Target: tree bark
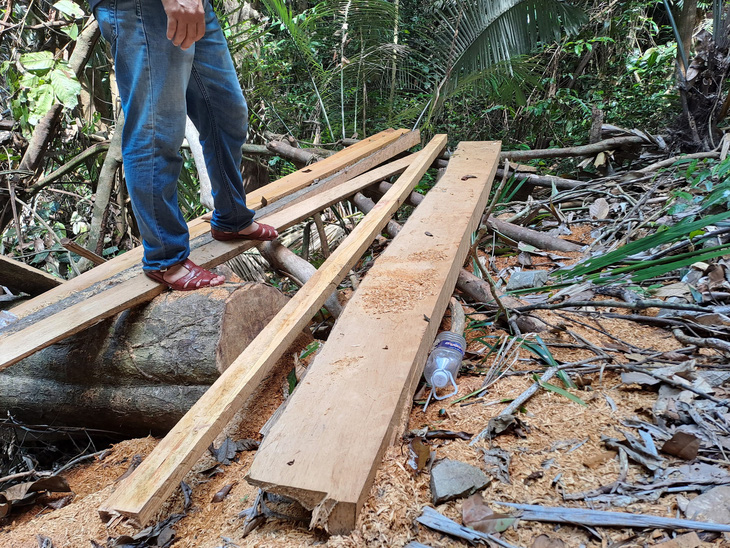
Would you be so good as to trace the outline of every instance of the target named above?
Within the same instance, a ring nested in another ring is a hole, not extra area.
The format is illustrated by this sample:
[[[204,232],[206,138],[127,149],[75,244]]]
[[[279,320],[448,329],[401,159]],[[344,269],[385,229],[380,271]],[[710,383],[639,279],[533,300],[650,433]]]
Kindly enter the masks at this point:
[[[0,414],[10,413],[20,421],[101,428],[135,435],[166,432],[248,345],[288,299],[272,286],[253,283],[238,284],[228,283],[222,286],[189,292],[167,292],[146,305],[131,309],[33,355],[0,373]]]

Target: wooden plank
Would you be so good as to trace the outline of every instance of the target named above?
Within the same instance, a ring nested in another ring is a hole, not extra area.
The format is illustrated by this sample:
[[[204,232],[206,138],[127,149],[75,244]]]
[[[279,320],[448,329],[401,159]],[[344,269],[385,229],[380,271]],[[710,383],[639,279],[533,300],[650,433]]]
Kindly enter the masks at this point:
[[[0,371],[33,353],[137,304],[150,300],[165,290],[164,286],[147,278],[142,273],[134,277],[112,286],[101,292],[65,308],[59,312],[34,322],[21,321],[19,326],[12,324],[5,329],[0,340]],[[389,176],[405,170],[413,162],[414,156],[409,156],[368,172],[326,192],[293,204],[289,207],[261,219],[281,231],[307,218],[313,214]],[[207,236],[207,243],[192,250],[191,259],[198,264],[208,268],[218,265],[252,247],[256,244],[248,241],[230,242],[218,242]]]
[[[211,443],[302,330],[385,225],[390,217],[402,203],[446,144],[446,135],[435,137],[422,151],[370,213],[363,219],[309,280],[200,399],[132,474],[120,482],[116,490],[99,510],[103,520],[115,515],[127,516],[141,525],[150,520]]]
[[[461,143],[451,158],[445,174],[431,190],[363,280],[335,325],[325,345],[308,369],[308,373],[291,397],[286,409],[264,440],[256,455],[247,479],[253,485],[294,499],[313,512],[312,526],[325,526],[331,534],[346,534],[354,527],[357,515],[369,491],[383,453],[396,434],[408,409],[429,350],[456,283],[459,271],[468,253],[471,233],[475,230],[485,206],[499,157],[499,143]]]
[[[45,272],[3,255],[0,255],[0,285],[4,286],[15,291],[21,291],[33,295],[41,294],[63,284],[63,280],[55,277]]]
[[[248,194],[247,198],[248,206],[258,210],[265,202],[269,203],[317,183],[334,185],[359,175],[418,144],[420,140],[419,131],[395,130],[390,129],[370,137],[364,145],[356,148],[360,143],[342,150],[331,156],[294,173],[290,174]],[[20,304],[11,310],[20,319],[88,288],[137,265],[142,262],[142,248],[136,248],[119,256],[68,281],[63,285],[36,298]],[[210,225],[201,218],[191,221],[188,225],[191,240],[208,232]]]

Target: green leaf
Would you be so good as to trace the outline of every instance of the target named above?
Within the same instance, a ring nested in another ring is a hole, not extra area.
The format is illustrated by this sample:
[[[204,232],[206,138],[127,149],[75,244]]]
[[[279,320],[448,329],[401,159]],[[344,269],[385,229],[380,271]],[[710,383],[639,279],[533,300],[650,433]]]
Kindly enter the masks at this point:
[[[580,398],[569,392],[564,389],[550,383],[545,382],[541,381],[537,375],[533,375],[533,379],[543,388],[550,391],[554,392],[567,398],[572,401],[581,405],[587,407],[587,404]]]
[[[75,107],[78,102],[78,97],[81,91],[81,85],[73,72],[66,67],[60,67],[55,69],[51,73],[51,84],[56,96],[65,107],[70,109]]]
[[[54,8],[63,13],[74,19],[82,18],[86,15],[84,10],[77,4],[71,0],[60,0],[53,5]]]
[[[75,23],[68,26],[60,28],[71,40],[76,41],[79,35],[79,29],[77,24]]]
[[[55,65],[55,60],[52,53],[48,51],[42,51],[38,52],[32,52],[21,55],[20,60],[21,64],[29,71],[42,73],[51,69]]]
[[[34,89],[29,90],[28,96],[31,103],[31,111],[28,120],[29,124],[36,125],[41,118],[49,111],[53,104],[55,96],[53,88],[50,84],[43,84]]]

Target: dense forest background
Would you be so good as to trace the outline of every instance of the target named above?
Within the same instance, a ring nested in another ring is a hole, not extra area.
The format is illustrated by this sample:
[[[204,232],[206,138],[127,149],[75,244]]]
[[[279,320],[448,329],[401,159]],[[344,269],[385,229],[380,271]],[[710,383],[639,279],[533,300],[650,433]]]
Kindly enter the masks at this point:
[[[257,146],[282,135],[298,146],[333,150],[353,138],[363,138],[388,127],[419,128],[423,134],[448,133],[451,144],[464,140],[502,140],[504,149],[563,147],[596,141],[606,124],[662,135],[674,152],[708,151],[721,146],[726,111],[727,35],[723,2],[629,0],[624,2],[536,0],[298,0],[262,0],[250,3],[233,0],[215,0],[250,108],[251,120],[245,170],[261,183],[295,170],[296,165]],[[68,279],[92,265],[60,244],[65,237],[106,258],[138,245],[137,234],[123,183],[117,126],[121,122],[108,46],[101,38],[86,5],[69,0],[7,0],[0,21],[0,229],[2,236],[0,252]],[[202,213],[197,173],[189,150],[184,149],[185,167],[180,182],[180,203],[189,219]],[[536,163],[543,173],[577,172],[575,160]],[[580,165],[587,177],[605,165]]]

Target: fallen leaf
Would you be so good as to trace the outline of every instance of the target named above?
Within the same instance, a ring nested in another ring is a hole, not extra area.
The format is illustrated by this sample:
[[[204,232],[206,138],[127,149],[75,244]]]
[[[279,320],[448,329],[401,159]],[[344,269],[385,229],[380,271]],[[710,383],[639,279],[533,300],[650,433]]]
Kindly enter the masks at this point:
[[[692,460],[696,458],[702,441],[694,435],[683,432],[678,432],[662,446],[661,451],[674,456],[687,460]]]
[[[211,502],[216,503],[222,502],[228,495],[235,484],[235,483],[224,485],[214,496]]]
[[[53,509],[60,509],[66,506],[73,500],[74,496],[72,493],[61,498],[45,502],[45,505]]]
[[[592,219],[599,220],[606,219],[610,211],[610,207],[607,201],[603,198],[598,198],[594,203],[589,206],[589,213]]]
[[[587,468],[593,469],[597,468],[602,465],[614,458],[618,454],[613,451],[599,451],[601,452],[592,455],[586,458],[583,463]]]
[[[474,175],[466,175],[461,177],[461,180],[466,180],[476,178],[478,178]]]
[[[525,485],[529,485],[534,482],[543,477],[544,477],[544,472],[542,471],[535,471],[526,477],[523,481]]]
[[[70,492],[71,490],[65,478],[58,476],[52,476],[34,481],[17,484],[3,491],[0,491],[0,518],[4,517],[9,514],[13,506],[18,506],[34,504],[39,497],[47,492]]]
[[[542,534],[534,540],[531,548],[564,548],[565,546],[564,542],[559,539],[550,538],[548,535]]]
[[[703,543],[695,532],[691,532],[654,546],[657,548],[697,548],[703,546]]]
[[[462,431],[458,432],[447,430],[434,430],[428,431],[425,435],[426,439],[446,439],[451,440],[458,439],[468,441],[472,438],[473,435]]]
[[[408,464],[415,474],[418,474],[426,469],[431,457],[431,451],[430,447],[426,442],[425,438],[421,437],[414,437],[409,444],[409,455]]]
[[[503,532],[516,522],[516,518],[503,514],[493,512],[485,503],[482,497],[479,493],[475,493],[464,501],[462,508],[462,521],[466,526],[487,534]]]

